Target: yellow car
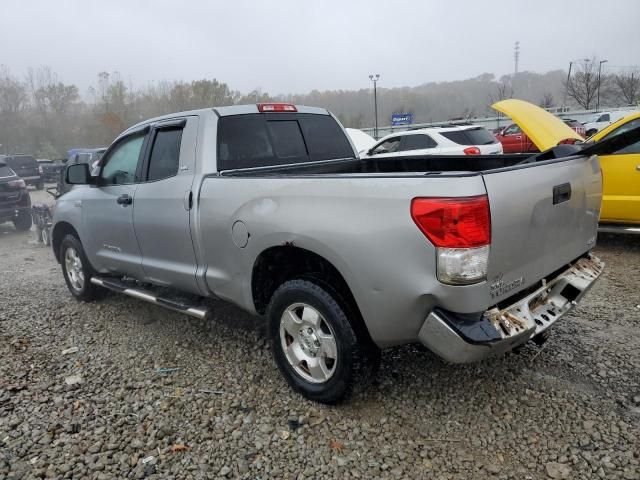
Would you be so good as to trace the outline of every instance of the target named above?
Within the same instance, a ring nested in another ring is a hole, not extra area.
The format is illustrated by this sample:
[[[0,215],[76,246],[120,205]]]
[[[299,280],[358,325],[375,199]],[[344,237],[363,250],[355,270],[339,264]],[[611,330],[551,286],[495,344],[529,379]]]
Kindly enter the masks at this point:
[[[603,177],[603,196],[601,213],[600,217],[601,231],[621,231],[620,227],[616,228],[611,224],[622,224],[627,226],[621,230],[631,233],[640,233],[640,229],[628,225],[640,225],[640,141],[639,141],[610,155],[599,156]],[[586,142],[593,142],[603,140],[640,126],[640,111],[629,115],[613,123],[591,137]]]
[[[599,231],[622,233],[633,233],[640,234],[640,140],[610,155],[599,155],[603,179],[603,193]],[[510,117],[527,135],[541,152],[562,143],[574,141],[581,142],[583,139],[560,119],[539,107],[519,99],[509,99],[495,103],[491,107]],[[607,139],[640,126],[640,111],[621,118],[586,140],[586,142],[595,142]]]

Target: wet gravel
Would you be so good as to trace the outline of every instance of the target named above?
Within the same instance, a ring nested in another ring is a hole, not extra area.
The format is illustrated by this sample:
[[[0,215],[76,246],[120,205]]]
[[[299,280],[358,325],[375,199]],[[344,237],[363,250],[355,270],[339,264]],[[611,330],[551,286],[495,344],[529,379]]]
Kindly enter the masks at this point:
[[[556,325],[543,349],[531,345],[514,354],[472,365],[451,366],[413,345],[386,351],[375,386],[345,404],[333,408],[311,403],[290,391],[272,362],[260,321],[222,302],[213,321],[206,324],[114,293],[95,305],[78,303],[70,296],[50,250],[34,242],[33,233],[17,233],[11,224],[0,224],[0,479],[63,478],[111,479],[116,478],[215,478],[276,479],[328,478],[523,479],[567,478],[640,479],[640,237],[600,236],[596,253],[608,263],[602,279],[575,312]],[[46,201],[46,193],[33,191],[34,202]]]

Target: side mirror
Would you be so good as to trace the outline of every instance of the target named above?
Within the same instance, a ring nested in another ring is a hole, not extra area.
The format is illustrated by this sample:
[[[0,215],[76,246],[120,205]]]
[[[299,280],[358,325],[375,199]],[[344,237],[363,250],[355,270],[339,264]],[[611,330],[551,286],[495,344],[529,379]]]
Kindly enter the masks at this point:
[[[90,174],[89,165],[82,163],[68,166],[66,170],[65,180],[67,184],[76,185],[84,185],[91,184],[95,183]]]

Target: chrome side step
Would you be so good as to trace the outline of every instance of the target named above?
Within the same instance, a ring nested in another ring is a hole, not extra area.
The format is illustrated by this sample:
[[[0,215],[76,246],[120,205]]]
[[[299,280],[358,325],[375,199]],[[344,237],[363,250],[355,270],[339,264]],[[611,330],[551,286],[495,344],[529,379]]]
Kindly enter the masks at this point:
[[[210,313],[209,309],[157,296],[153,292],[138,288],[134,288],[117,279],[109,278],[91,277],[91,283],[111,290],[120,293],[175,311],[186,314],[199,319],[205,319]]]
[[[600,224],[598,227],[598,232],[601,233],[631,234],[640,234],[640,225],[610,224]]]

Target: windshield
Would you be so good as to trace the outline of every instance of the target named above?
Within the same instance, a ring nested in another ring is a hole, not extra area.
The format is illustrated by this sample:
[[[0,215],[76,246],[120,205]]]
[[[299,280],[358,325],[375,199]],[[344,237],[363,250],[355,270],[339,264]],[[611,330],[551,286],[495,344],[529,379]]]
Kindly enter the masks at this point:
[[[0,164],[0,178],[15,176],[15,174],[11,169],[11,168],[6,165]]]

